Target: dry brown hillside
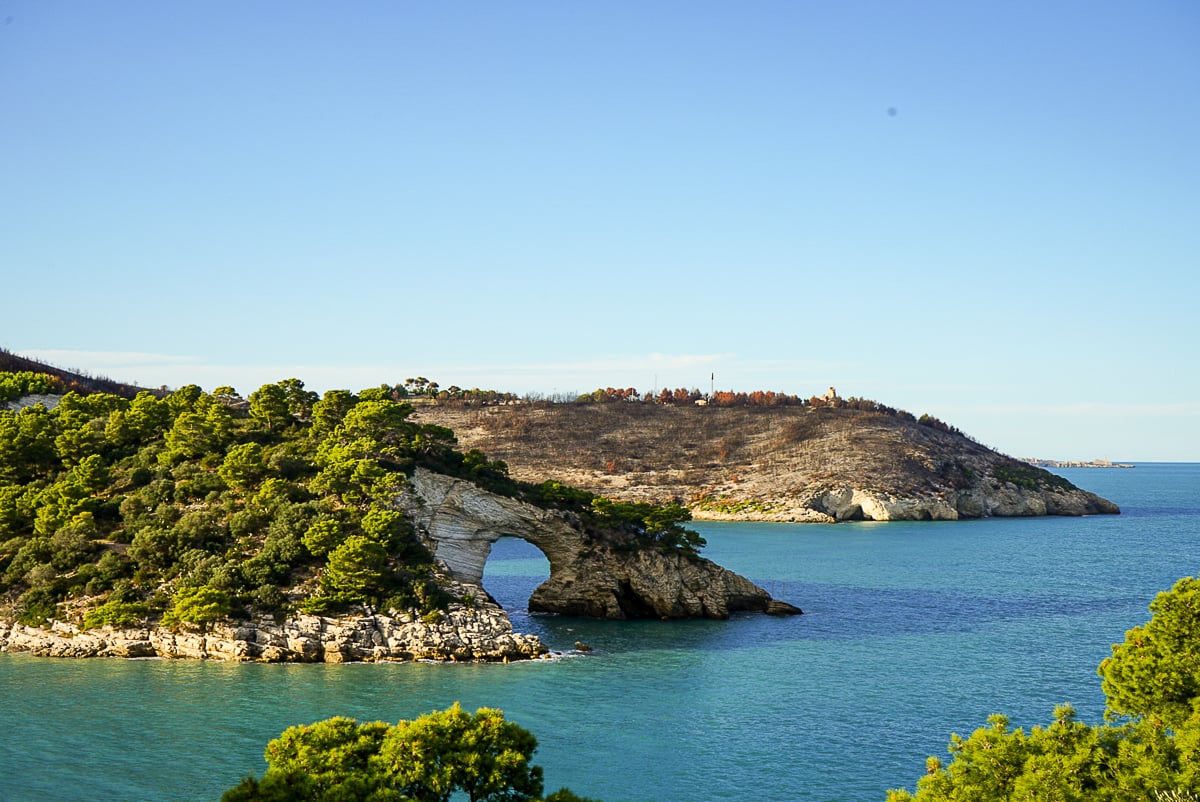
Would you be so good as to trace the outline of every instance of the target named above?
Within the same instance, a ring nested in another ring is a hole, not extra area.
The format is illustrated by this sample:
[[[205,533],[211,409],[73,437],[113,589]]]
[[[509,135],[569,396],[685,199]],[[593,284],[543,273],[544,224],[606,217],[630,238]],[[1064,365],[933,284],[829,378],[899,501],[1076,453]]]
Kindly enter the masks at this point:
[[[417,420],[453,428],[463,449],[476,448],[507,463],[514,478],[538,482],[552,478],[622,500],[679,501],[690,505],[697,517],[755,517],[784,520],[825,520],[831,512],[818,499],[824,494],[849,488],[886,498],[940,499],[957,508],[960,494],[993,490],[1042,491],[1074,489],[1063,479],[995,452],[958,433],[891,414],[833,407],[724,407],[612,402],[587,404],[543,403],[490,406],[451,404],[417,406]],[[985,509],[980,514],[1039,514]]]

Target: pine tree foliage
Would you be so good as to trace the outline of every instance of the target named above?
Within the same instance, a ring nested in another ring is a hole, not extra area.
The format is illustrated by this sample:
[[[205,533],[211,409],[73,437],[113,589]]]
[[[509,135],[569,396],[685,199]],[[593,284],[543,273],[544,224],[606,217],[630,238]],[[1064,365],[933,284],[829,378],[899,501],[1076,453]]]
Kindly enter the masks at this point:
[[[269,766],[261,779],[251,776],[222,796],[222,802],[281,802],[302,799],[316,802],[448,802],[454,797],[475,802],[537,802],[543,798],[543,768],[530,762],[538,744],[532,733],[505,719],[501,710],[482,708],[470,715],[456,702],[451,708],[392,725],[381,722],[360,723],[347,717],[335,717],[310,725],[291,727],[267,745],[264,755]],[[545,798],[547,802],[589,802],[564,788]]]

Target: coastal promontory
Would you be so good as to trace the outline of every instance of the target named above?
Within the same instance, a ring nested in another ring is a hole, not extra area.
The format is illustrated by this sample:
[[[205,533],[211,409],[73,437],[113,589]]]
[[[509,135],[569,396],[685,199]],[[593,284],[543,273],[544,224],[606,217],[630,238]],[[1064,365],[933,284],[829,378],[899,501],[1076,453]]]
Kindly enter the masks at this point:
[[[832,392],[805,400],[764,394],[727,399],[720,394],[710,398],[678,391],[646,401],[631,393],[597,391],[574,402],[456,403],[452,400],[416,405],[416,420],[454,428],[463,447],[476,448],[506,462],[513,477],[533,482],[550,475],[595,493],[626,501],[677,502],[688,507],[695,519],[806,522],[929,520],[1017,516],[1117,514],[1118,505],[1081,489],[1059,475],[995,451],[933,416],[915,415],[872,401],[841,397]]]
[[[281,662],[409,660],[504,661],[542,657],[549,649],[535,637],[514,632],[510,620],[482,585],[483,566],[497,538],[520,537],[543,549],[551,574],[530,600],[531,610],[608,618],[728,618],[732,612],[800,613],[743,578],[699,556],[705,541],[686,525],[691,513],[681,505],[613,500],[554,480],[531,483],[512,478],[505,464],[476,450],[461,451],[450,428],[412,420],[412,407],[395,386],[314,394],[295,378],[262,387],[244,398],[229,386],[206,392],[193,384],[168,393],[140,390],[131,397],[64,384],[62,377],[25,371],[0,375],[0,498],[0,649],[50,656],[180,657]]]

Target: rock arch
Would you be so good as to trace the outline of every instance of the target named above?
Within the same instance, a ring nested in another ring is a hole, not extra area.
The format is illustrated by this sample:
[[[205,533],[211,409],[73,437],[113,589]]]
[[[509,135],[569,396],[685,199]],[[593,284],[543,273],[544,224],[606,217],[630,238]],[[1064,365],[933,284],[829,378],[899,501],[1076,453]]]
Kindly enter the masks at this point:
[[[412,488],[419,500],[407,505],[410,517],[455,579],[472,584],[481,583],[485,565],[493,543],[502,537],[509,536],[526,540],[539,548],[550,562],[551,574],[562,570],[575,556],[580,533],[555,514],[529,504],[483,491],[472,483],[419,468],[412,478]]]
[[[800,613],[799,608],[773,600],[765,590],[706,559],[690,559],[678,553],[663,553],[654,549],[618,550],[596,543],[560,515],[521,501],[492,494],[464,480],[417,468],[402,503],[418,531],[456,581],[481,587],[484,567],[494,542],[505,535],[530,541],[544,553],[550,565],[550,577],[532,594],[530,610],[615,619],[636,618],[725,618],[735,611],[755,611],[782,614]]]

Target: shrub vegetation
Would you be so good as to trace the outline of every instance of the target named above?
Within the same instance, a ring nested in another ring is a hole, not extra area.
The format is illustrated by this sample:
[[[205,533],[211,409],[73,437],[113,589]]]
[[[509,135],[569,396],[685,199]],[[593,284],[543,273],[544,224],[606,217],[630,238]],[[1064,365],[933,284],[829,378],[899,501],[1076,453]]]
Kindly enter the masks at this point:
[[[1070,482],[1062,477],[1041,468],[1022,462],[1011,460],[994,466],[992,470],[993,476],[998,480],[1031,490],[1041,490],[1058,488],[1069,489],[1073,487]]]
[[[347,717],[334,717],[311,725],[290,727],[266,746],[265,757],[269,767],[261,779],[251,776],[224,794],[221,802],[290,802],[301,799],[316,802],[448,802],[452,798],[481,802],[537,802],[543,798],[543,768],[530,762],[538,741],[529,731],[505,719],[501,710],[482,708],[470,715],[456,702],[451,708],[392,725],[381,722],[360,723]],[[546,802],[590,802],[563,788],[544,798]]]

